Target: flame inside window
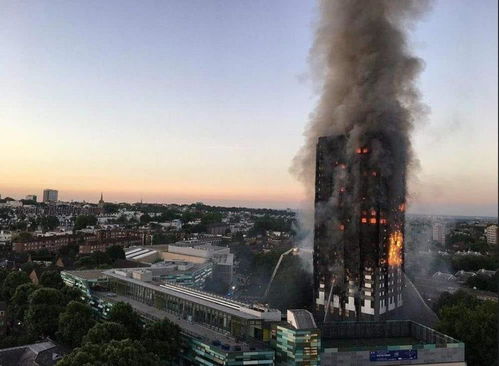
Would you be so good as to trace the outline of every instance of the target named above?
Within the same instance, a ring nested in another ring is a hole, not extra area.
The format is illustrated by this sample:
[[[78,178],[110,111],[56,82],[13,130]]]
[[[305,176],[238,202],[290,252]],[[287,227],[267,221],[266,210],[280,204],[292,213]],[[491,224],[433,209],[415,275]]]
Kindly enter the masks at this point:
[[[361,148],[357,148],[356,151],[357,154],[361,154],[362,153],[362,149]]]
[[[371,224],[376,224],[377,221],[376,218],[371,218],[370,221]]]
[[[401,266],[402,262],[403,236],[401,231],[398,230],[394,232],[389,236],[389,239],[388,264],[391,266]]]
[[[367,148],[363,148],[362,151],[362,153],[365,153],[363,154],[368,153],[368,149]]]
[[[363,223],[367,223],[367,218],[362,218],[361,221]]]

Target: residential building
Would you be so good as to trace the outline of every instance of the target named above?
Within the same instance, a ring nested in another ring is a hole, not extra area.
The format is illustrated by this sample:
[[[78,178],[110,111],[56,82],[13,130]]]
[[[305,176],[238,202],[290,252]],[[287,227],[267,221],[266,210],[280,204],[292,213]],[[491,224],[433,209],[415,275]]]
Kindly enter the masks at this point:
[[[216,235],[225,235],[226,231],[231,228],[230,227],[228,224],[224,223],[215,223],[211,224],[208,224],[207,227],[207,231],[209,234]]]
[[[37,196],[35,195],[28,195],[24,198],[27,200],[37,202]]]
[[[47,189],[43,190],[43,202],[47,203],[50,202],[57,202],[58,200],[58,191],[56,190],[50,189]]]
[[[447,244],[446,243],[446,238],[447,230],[446,225],[445,223],[437,222],[432,225],[432,229],[433,235],[432,234],[433,241],[435,241],[443,245]]]
[[[55,252],[68,245],[79,245],[79,254],[89,254],[98,251],[105,251],[109,246],[117,245],[125,247],[142,244],[143,238],[142,233],[130,230],[120,230],[98,230],[93,233],[88,233],[83,235],[60,233],[54,233],[50,235],[38,236],[25,240],[12,243],[14,252],[23,252],[36,251],[45,249],[51,252]]]
[[[485,229],[485,233],[487,241],[488,244],[492,246],[493,245],[497,245],[498,227],[497,225],[490,225]]]
[[[376,147],[367,143],[363,146],[354,146],[352,152],[346,135],[319,137],[316,153],[315,214],[313,269],[315,310],[321,322],[327,319],[369,320],[386,318],[387,314],[403,305],[402,292],[404,285],[404,275],[405,168],[401,167],[387,171],[383,166],[372,166],[372,153]]]

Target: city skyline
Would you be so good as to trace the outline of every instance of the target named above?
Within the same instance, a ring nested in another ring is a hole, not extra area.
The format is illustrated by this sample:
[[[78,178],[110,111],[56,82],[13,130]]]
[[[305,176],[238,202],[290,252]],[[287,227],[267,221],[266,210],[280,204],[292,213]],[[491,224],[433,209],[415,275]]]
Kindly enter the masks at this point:
[[[3,12],[8,15],[0,33],[0,38],[6,46],[1,50],[3,79],[1,116],[4,141],[0,148],[1,195],[23,198],[49,187],[59,190],[61,200],[97,201],[102,190],[107,201],[183,203],[199,201],[211,204],[259,207],[297,208],[305,198],[302,186],[288,171],[292,159],[303,141],[302,133],[316,102],[307,62],[315,11],[312,5],[297,1],[255,2],[251,4],[203,3],[198,1],[164,4],[150,2],[121,6],[115,1],[51,5],[48,1],[1,4]],[[497,80],[497,46],[497,19],[497,2],[487,0],[474,5],[464,1],[434,3],[434,8],[411,33],[414,52],[427,63],[419,82],[424,101],[431,110],[427,120],[416,129],[413,143],[421,166],[409,182],[409,212],[464,215],[497,215],[497,86],[489,80]]]

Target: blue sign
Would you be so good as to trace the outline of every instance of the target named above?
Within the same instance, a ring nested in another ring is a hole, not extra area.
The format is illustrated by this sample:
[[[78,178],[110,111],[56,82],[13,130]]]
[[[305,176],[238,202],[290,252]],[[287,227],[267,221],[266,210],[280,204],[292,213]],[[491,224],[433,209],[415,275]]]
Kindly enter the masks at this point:
[[[370,352],[370,361],[387,361],[408,360],[417,360],[417,350],[396,350],[394,351],[374,351]]]

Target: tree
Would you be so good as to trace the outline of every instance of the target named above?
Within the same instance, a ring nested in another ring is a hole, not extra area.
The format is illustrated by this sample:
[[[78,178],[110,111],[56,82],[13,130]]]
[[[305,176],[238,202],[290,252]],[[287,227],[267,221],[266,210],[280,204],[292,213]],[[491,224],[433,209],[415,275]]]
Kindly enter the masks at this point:
[[[493,365],[496,364],[498,311],[496,303],[491,301],[484,301],[473,307],[470,307],[463,302],[450,306],[444,306],[440,312],[440,321],[436,329],[465,343],[466,347],[466,360],[469,366]]]
[[[473,308],[479,304],[479,300],[475,297],[462,290],[459,290],[453,294],[451,294],[448,292],[444,292],[440,297],[434,307],[435,312],[440,315],[441,310],[445,307],[449,307],[454,306],[459,304],[463,304],[468,307]]]
[[[29,283],[31,281],[26,273],[22,271],[14,271],[9,273],[3,282],[2,291],[2,295],[3,299],[8,300],[13,296],[15,292],[17,287],[25,283]]]
[[[97,224],[97,219],[95,216],[91,215],[80,215],[76,218],[75,223],[73,228],[76,232],[76,230],[80,230],[85,228],[88,226],[93,226]]]
[[[39,269],[40,267],[40,265],[34,262],[26,262],[21,265],[21,270],[25,272],[29,275],[34,269]]]
[[[92,327],[94,326],[95,322],[93,315],[93,311],[88,305],[75,301],[71,301],[66,307],[66,309],[59,315],[58,335],[64,343],[72,347],[80,346],[83,338]]]
[[[150,215],[148,215],[147,213],[140,216],[140,222],[141,224],[145,224],[149,223],[152,219],[151,219]]]
[[[110,257],[113,262],[117,260],[118,259],[126,259],[125,253],[122,247],[118,245],[114,245],[109,247],[106,249],[106,254]]]
[[[142,322],[139,315],[134,311],[130,304],[122,302],[119,302],[113,305],[109,313],[109,321],[116,322],[122,324],[127,330],[130,337],[136,339],[140,338],[142,330]]]
[[[499,279],[499,270],[493,275],[495,276],[476,275],[469,278],[466,282],[467,287],[476,288],[479,290],[487,291],[496,292],[498,291]]]
[[[466,343],[466,358],[469,366],[478,365],[493,365],[490,349],[490,345],[495,343],[497,338],[497,326],[496,328],[498,313],[497,304],[490,301],[481,301],[464,291],[460,290],[453,294],[443,293],[435,307],[440,319],[436,329]]]
[[[9,271],[7,269],[0,267],[0,299],[4,298],[3,297],[2,294],[3,285],[4,281],[8,275],[9,273]]]
[[[64,298],[64,304],[68,304],[69,302],[74,301],[83,302],[82,298],[82,294],[80,290],[76,288],[67,286],[64,286],[61,290],[61,292]]]
[[[56,229],[59,225],[60,224],[58,218],[54,216],[46,216],[41,218],[40,223],[41,227],[44,232]]]
[[[91,328],[83,339],[83,344],[91,343],[94,344],[103,344],[108,343],[112,340],[122,340],[128,338],[128,333],[126,328],[122,324],[114,322],[105,322],[101,323],[98,323]]]
[[[9,313],[12,319],[14,319],[17,321],[24,321],[24,317],[29,305],[29,301],[30,295],[40,287],[30,282],[18,286],[13,296],[11,297],[9,305]]]
[[[32,234],[28,232],[23,231],[13,235],[12,240],[14,242],[26,242],[32,239],[33,237],[33,235]]]
[[[50,270],[42,273],[39,283],[41,286],[46,287],[52,288],[60,290],[64,287],[64,283],[61,277],[59,272],[54,270]]]
[[[64,296],[61,291],[51,288],[40,288],[32,293],[29,299],[29,307],[25,315],[26,328],[28,329],[29,333],[36,337],[43,336],[53,336],[57,330],[58,326],[58,321],[59,315],[64,309],[65,302]]]
[[[162,360],[171,360],[177,357],[180,346],[180,328],[175,324],[166,319],[150,324],[145,327],[142,337],[142,343],[145,347],[147,351],[151,352],[156,355]]]
[[[104,345],[98,345],[90,343],[86,344],[80,348],[76,348],[73,352],[63,358],[57,365],[62,366],[100,365],[127,366],[133,366],[137,365],[146,366],[156,366],[160,365],[159,360],[157,356],[149,352],[137,341],[126,339],[118,341],[114,340]]]

